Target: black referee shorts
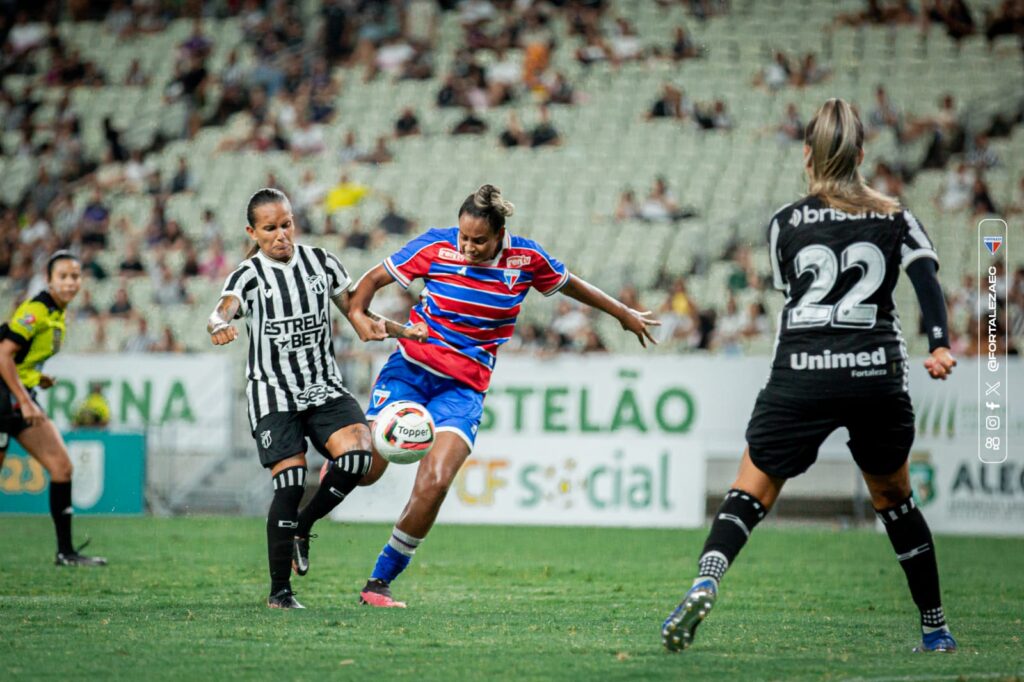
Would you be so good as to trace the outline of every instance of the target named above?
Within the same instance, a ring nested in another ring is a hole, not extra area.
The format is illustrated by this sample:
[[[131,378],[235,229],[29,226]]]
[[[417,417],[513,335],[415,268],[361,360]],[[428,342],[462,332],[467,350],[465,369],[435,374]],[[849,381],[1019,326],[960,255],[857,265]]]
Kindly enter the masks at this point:
[[[329,457],[326,447],[327,440],[338,430],[354,424],[367,424],[365,414],[359,403],[350,394],[330,400],[323,405],[296,412],[273,412],[263,416],[259,421],[253,435],[256,441],[261,464],[267,468],[272,468],[277,462],[307,451],[307,437],[324,457]]]
[[[857,464],[863,472],[875,475],[885,475],[898,470],[908,457],[915,436],[914,413],[908,393],[851,398],[830,398],[810,395],[798,398],[773,391],[770,384],[758,396],[746,433],[750,458],[759,469],[772,476],[790,479],[805,472],[815,462],[820,445],[836,428],[847,427],[850,438],[847,444]]]
[[[4,381],[0,378],[0,452],[6,451],[11,436],[15,437],[29,425],[22,416],[16,398]],[[29,390],[30,395],[36,400],[34,390]]]

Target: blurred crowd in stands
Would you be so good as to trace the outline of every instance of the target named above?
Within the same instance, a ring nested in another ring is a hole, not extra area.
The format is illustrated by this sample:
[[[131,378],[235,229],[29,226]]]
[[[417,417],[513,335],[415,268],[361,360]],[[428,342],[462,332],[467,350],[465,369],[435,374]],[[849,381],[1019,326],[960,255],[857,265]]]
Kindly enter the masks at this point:
[[[95,347],[102,350],[105,324],[124,319],[135,331],[118,350],[178,352],[185,350],[169,324],[154,331],[138,309],[192,304],[186,282],[193,277],[221,281],[241,255],[226,252],[216,206],[203,207],[200,229],[187,231],[166,213],[170,198],[193,193],[202,178],[194,159],[179,157],[172,172],[160,171],[150,157],[175,139],[193,139],[204,127],[233,125],[216,149],[218,153],[284,151],[297,160],[335,152],[339,169],[336,183],[307,171],[295,187],[284,186],[270,173],[265,182],[290,194],[300,225],[313,232],[339,236],[339,248],[374,250],[390,235],[408,235],[418,227],[411,210],[384,196],[386,212],[376,225],[338,217],[374,191],[350,177],[353,164],[387,165],[400,153],[403,139],[423,134],[420,111],[396,104],[393,132],[364,146],[359,130],[346,128],[340,140],[328,139],[345,79],[410,79],[436,83],[436,107],[462,110],[451,135],[492,135],[493,143],[507,148],[557,146],[564,141],[551,116],[552,107],[585,106],[588,96],[551,64],[555,50],[569,51],[582,68],[635,61],[698,62],[709,52],[684,24],[673,27],[671,41],[652,46],[604,0],[325,0],[319,10],[318,33],[309,30],[299,5],[281,0],[166,1],[161,0],[0,3],[0,131],[17,142],[3,146],[6,159],[29,158],[37,170],[21,196],[0,205],[0,271],[18,300],[40,289],[44,259],[54,250],[68,247],[81,256],[88,280],[73,315],[100,319]],[[990,129],[966,140],[959,104],[952,94],[943,95],[935,116],[900,110],[879,84],[873,104],[861,103],[869,139],[889,129],[901,145],[928,139],[928,150],[919,168],[882,160],[868,173],[873,187],[897,197],[922,169],[945,169],[946,178],[934,200],[941,211],[979,215],[1024,213],[1024,175],[1010,205],[996,206],[986,183],[986,172],[1007,162],[989,148],[990,138],[1009,135],[1022,113],[996,120]],[[755,271],[747,245],[733,245],[720,256],[734,268],[724,310],[705,308],[687,292],[686,273],[665,274],[659,283],[664,300],[640,302],[631,286],[618,294],[637,309],[653,306],[664,324],[659,334],[684,348],[738,352],[745,339],[771,337],[772,326],[759,299],[740,305],[739,293],[766,290],[767,273]],[[164,103],[185,105],[185,123],[176,136],[160,132],[145,146],[131,146],[111,116],[102,121],[103,153],[86,154],[82,123],[73,105],[75,89],[114,87],[159,88]],[[863,12],[838,14],[832,28],[870,24],[917,24],[923,37],[935,26],[957,39],[982,33],[990,43],[1002,34],[1024,35],[1024,0],[1007,0],[983,17],[961,0],[867,1]],[[97,21],[120,42],[137,44],[181,18],[193,19],[188,36],[175,48],[172,78],[158,84],[136,58],[116,81],[62,37],[58,22]],[[560,299],[549,325],[524,325],[508,350],[544,353],[605,351],[591,313]],[[652,123],[663,118],[728,136],[737,123],[723,97],[694,102],[679,83],[667,82],[647,110],[639,100],[637,116]],[[769,63],[753,75],[753,85],[772,95],[825,82],[833,72],[814,52],[791,54],[776,49]],[[660,176],[640,199],[633,188],[624,188],[611,219],[674,222],[695,216]],[[210,63],[218,38],[205,30],[203,18],[237,17],[254,61],[232,50],[215,73]],[[949,293],[959,352],[970,352],[970,311],[979,283],[965,280],[961,289]],[[112,215],[110,196],[152,196],[153,211],[142,226]],[[438,26],[454,12],[463,35],[446,72],[437,69]],[[764,130],[784,144],[799,143],[809,113],[790,103],[781,122]],[[728,0],[655,0],[660,6],[683,5],[695,23],[730,13]],[[515,103],[536,108],[536,124],[526,128],[511,106],[503,130],[492,131],[481,113]],[[1001,295],[1013,306],[1014,330],[1024,327],[1024,274],[1015,271]],[[88,279],[121,281],[112,305],[101,311],[91,302]],[[150,278],[152,300],[130,300],[128,283],[135,278]],[[51,116],[40,117],[43,88],[63,90]],[[116,238],[122,257],[115,267],[102,257]],[[393,314],[401,318],[412,301],[403,300]],[[23,88],[8,87],[8,76],[20,76]],[[323,224],[312,224],[312,214],[326,215]],[[85,191],[89,201],[74,201]]]

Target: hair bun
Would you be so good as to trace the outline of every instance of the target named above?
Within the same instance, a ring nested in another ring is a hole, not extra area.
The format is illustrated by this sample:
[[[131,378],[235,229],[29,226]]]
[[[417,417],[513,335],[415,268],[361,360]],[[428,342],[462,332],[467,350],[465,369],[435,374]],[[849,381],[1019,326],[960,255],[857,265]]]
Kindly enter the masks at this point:
[[[490,184],[484,184],[478,189],[473,198],[474,204],[478,209],[485,210],[492,210],[502,216],[507,217],[513,215],[515,208],[513,204],[503,198],[500,189]]]

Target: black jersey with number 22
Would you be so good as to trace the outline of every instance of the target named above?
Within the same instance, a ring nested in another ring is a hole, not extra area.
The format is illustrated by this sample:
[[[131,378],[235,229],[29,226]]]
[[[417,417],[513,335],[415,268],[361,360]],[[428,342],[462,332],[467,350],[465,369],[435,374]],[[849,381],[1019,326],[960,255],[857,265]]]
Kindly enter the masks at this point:
[[[769,225],[768,235],[775,288],[785,290],[787,298],[781,317],[769,385],[775,390],[796,395],[863,396],[907,391],[907,353],[892,295],[901,269],[920,257],[939,259],[926,233],[908,209],[889,215],[872,212],[850,214],[827,206],[813,195],[776,211]]]

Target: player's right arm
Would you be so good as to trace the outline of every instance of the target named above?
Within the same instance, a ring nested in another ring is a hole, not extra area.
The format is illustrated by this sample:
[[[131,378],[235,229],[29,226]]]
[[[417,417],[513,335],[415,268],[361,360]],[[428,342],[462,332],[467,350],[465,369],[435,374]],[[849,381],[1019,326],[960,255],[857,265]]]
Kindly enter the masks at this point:
[[[357,334],[362,341],[382,340],[389,337],[385,328],[368,315],[370,304],[376,292],[380,289],[395,281],[383,265],[379,264],[365,274],[358,282],[355,288],[350,294],[349,305],[347,316]]]
[[[237,330],[230,322],[236,315],[241,305],[240,301],[235,295],[223,295],[208,320],[207,330],[211,337],[212,344],[216,346],[229,344],[239,336]]]
[[[257,292],[257,283],[255,271],[246,262],[229,275],[216,307],[208,318],[207,331],[210,335],[212,344],[216,346],[225,345],[238,338],[238,330],[230,323],[236,318],[248,313],[250,304],[249,297]]]
[[[18,353],[32,343],[32,338],[37,330],[36,316],[32,309],[33,301],[25,301],[16,311],[9,322],[0,328],[0,377],[18,401],[22,416],[29,426],[39,423],[45,419],[45,414],[35,402],[22,382],[18,372],[16,357]]]
[[[415,278],[426,276],[429,272],[431,256],[438,244],[443,243],[443,231],[431,229],[412,239],[398,251],[370,270],[360,279],[351,295],[348,319],[362,341],[381,340],[387,337],[381,325],[370,316],[369,306],[376,292],[396,280],[403,288],[407,288]],[[419,341],[425,341],[429,333],[424,325],[412,325],[402,336]]]

